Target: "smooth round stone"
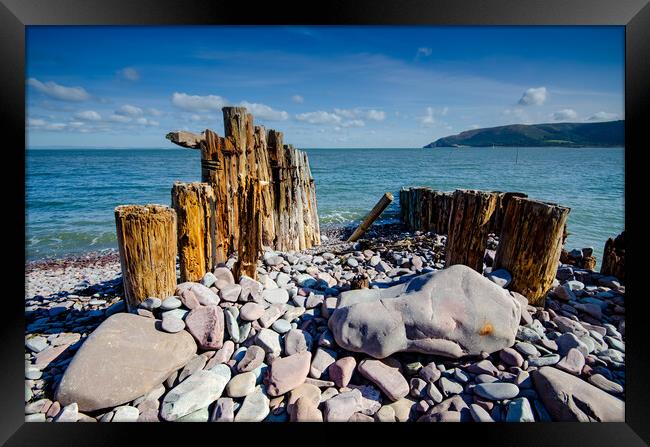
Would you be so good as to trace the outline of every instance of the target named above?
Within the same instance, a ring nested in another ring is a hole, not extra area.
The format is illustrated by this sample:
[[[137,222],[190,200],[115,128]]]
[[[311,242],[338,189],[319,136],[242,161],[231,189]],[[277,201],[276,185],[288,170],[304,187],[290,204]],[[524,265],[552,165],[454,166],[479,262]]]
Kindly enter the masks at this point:
[[[215,284],[217,280],[217,278],[213,273],[209,272],[207,272],[202,279],[201,282],[204,286],[208,287],[208,288]]]
[[[532,409],[528,399],[523,397],[512,400],[508,404],[507,409],[506,422],[535,422],[535,421]]]
[[[260,304],[252,302],[248,302],[242,306],[240,310],[240,318],[245,321],[254,321],[260,318],[264,314],[265,310],[264,306]]]
[[[162,317],[163,319],[171,316],[185,320],[185,317],[188,315],[189,311],[184,309],[177,308],[172,310],[166,311],[162,313]]]
[[[114,415],[110,422],[137,422],[139,415],[139,411],[137,408],[130,406],[120,406],[114,410]]]
[[[145,299],[140,305],[141,308],[151,311],[159,307],[160,307],[162,302],[160,298],[152,297]]]
[[[185,323],[183,320],[172,315],[172,316],[165,317],[162,319],[161,326],[164,331],[170,333],[175,333],[179,332],[185,328]]]
[[[269,406],[270,402],[268,398],[259,385],[254,391],[246,396],[234,419],[235,422],[261,422],[270,412]]]
[[[240,332],[239,327],[237,323],[236,308],[227,307],[224,312],[225,323],[226,329],[228,333],[233,341],[238,341],[240,337]]]
[[[237,365],[237,369],[241,372],[246,372],[254,370],[260,366],[263,362],[265,357],[265,351],[260,347],[256,345],[252,345],[247,349],[243,358],[239,361]]]
[[[255,374],[252,372],[245,372],[240,374],[235,375],[228,383],[226,387],[226,393],[229,397],[236,398],[244,397],[253,392],[255,388],[256,378]]]
[[[277,319],[272,325],[272,329],[280,334],[284,334],[291,330],[292,329],[291,324],[290,322],[284,319]]]
[[[272,304],[283,304],[287,303],[289,299],[289,295],[286,289],[279,288],[274,289],[267,289],[263,290],[262,294],[262,298],[266,301]]]
[[[31,366],[26,368],[25,374],[25,378],[28,379],[33,380],[37,380],[41,378],[42,376],[42,371],[37,368]]]
[[[352,267],[356,267],[360,264],[359,263],[356,258],[351,257],[349,258],[348,258],[346,262],[348,266]]]
[[[529,343],[523,342],[516,342],[515,347],[516,350],[525,355],[530,357],[531,356],[539,356],[539,352],[535,346]]]
[[[498,381],[499,380],[495,377],[491,375],[487,374],[480,374],[475,379],[477,383],[493,383]]]
[[[174,296],[171,296],[162,301],[162,302],[160,306],[160,310],[167,311],[176,309],[180,307],[182,303],[181,302],[178,298]]]
[[[545,355],[547,356],[529,358],[528,361],[529,366],[533,366],[538,367],[553,365],[560,361],[560,356],[557,354]]]
[[[511,383],[504,383],[496,382],[494,383],[483,383],[479,384],[474,387],[474,393],[483,398],[490,400],[496,400],[511,399],[515,397],[519,394],[519,388],[515,385]]]

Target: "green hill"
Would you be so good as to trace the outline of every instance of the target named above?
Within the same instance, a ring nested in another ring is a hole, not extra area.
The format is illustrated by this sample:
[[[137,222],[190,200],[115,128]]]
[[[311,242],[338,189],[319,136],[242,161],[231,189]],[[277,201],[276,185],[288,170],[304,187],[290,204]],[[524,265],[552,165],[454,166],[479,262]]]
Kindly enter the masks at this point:
[[[607,147],[624,146],[624,120],[593,123],[563,123],[524,125],[520,124],[469,130],[456,135],[441,138],[425,146],[425,148],[438,147],[456,147],[460,146],[483,147],[499,146],[514,147],[533,147],[556,146],[579,147]]]

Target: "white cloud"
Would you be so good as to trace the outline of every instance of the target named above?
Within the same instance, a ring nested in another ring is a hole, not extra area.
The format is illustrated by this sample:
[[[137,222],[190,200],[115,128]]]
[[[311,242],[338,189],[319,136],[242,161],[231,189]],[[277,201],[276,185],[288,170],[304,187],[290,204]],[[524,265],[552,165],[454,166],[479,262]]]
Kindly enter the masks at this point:
[[[136,120],[136,123],[141,125],[148,126],[157,126],[160,124],[156,121],[152,120],[142,117]]]
[[[421,55],[427,57],[431,55],[432,53],[432,49],[427,47],[419,47],[416,53],[416,57]]]
[[[47,124],[45,120],[41,119],[34,119],[30,118],[29,120],[28,118],[28,126],[31,127],[39,127],[44,126]]]
[[[601,111],[596,113],[588,118],[588,121],[608,121],[613,120],[620,119],[618,114]]]
[[[45,125],[45,129],[47,130],[56,131],[60,131],[65,129],[66,128],[66,124],[64,123],[50,123]]]
[[[130,122],[131,118],[127,116],[123,115],[115,114],[113,114],[108,117],[109,122],[110,121],[124,123]]]
[[[195,95],[190,95],[183,93],[174,92],[171,100],[173,105],[180,108],[191,111],[201,111],[218,110],[227,105],[227,101],[222,97],[214,95],[201,96]]]
[[[155,108],[150,108],[146,110],[150,115],[158,117],[159,116],[161,116],[165,113]]]
[[[132,67],[126,67],[121,70],[118,71],[118,74],[124,78],[131,81],[135,81],[139,80],[140,76],[139,72],[134,68]]]
[[[444,107],[441,112],[442,117],[443,116],[446,116],[449,110],[449,108],[448,107]]]
[[[423,115],[420,119],[421,123],[424,125],[432,125],[435,123],[434,112],[433,108],[432,107],[428,107],[427,106],[425,115]]]
[[[557,111],[552,114],[552,118],[557,121],[575,120],[578,116],[577,112],[575,110],[571,109],[564,109]]]
[[[341,124],[342,127],[361,127],[365,126],[365,125],[364,121],[356,119],[354,120],[348,121]]]
[[[299,95],[293,95],[291,99],[292,99],[293,102],[298,103],[300,104],[304,102],[304,100],[303,96]]]
[[[72,121],[68,123],[69,126],[73,128],[79,128],[84,126],[85,124],[84,122],[78,121]]]
[[[345,118],[352,119],[365,119],[377,121],[383,121],[386,115],[384,111],[372,109],[368,110],[365,110],[361,108],[347,109],[343,109],[335,108],[334,110],[335,114]]]
[[[52,98],[65,101],[84,101],[90,98],[90,96],[84,88],[80,87],[66,87],[51,81],[44,83],[34,78],[29,78],[27,84],[35,88],[35,89]]]
[[[331,113],[324,111],[316,111],[314,112],[309,112],[296,115],[296,119],[299,121],[303,121],[312,124],[338,124],[341,122],[341,118],[339,115]]]
[[[382,121],[385,119],[386,115],[384,111],[376,110],[372,109],[367,112],[366,118],[372,120],[378,121]]]
[[[289,119],[289,114],[285,111],[281,111],[273,109],[265,104],[255,103],[250,103],[246,101],[242,101],[240,105],[246,108],[248,112],[252,114],[254,117],[271,121],[283,121]]]
[[[518,102],[521,105],[543,105],[547,98],[547,89],[544,87],[539,87],[537,88],[530,88],[524,92],[522,96]]]
[[[100,114],[95,111],[91,110],[86,110],[88,111],[82,111],[74,114],[75,117],[82,120],[91,121],[99,121],[102,119]]]
[[[139,116],[143,114],[143,110],[140,108],[132,105],[126,104],[128,105],[124,105],[118,109],[115,113],[119,115],[123,115],[135,117],[135,116]]]

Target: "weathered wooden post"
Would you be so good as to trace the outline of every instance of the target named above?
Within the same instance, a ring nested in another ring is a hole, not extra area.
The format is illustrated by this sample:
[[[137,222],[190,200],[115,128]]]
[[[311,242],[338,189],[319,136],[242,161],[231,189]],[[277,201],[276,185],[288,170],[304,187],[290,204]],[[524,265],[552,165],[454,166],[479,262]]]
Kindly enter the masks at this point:
[[[483,271],[483,261],[487,244],[488,227],[490,219],[496,207],[497,197],[495,193],[473,190],[456,190],[453,194],[453,202],[449,224],[446,248],[446,266],[461,264],[468,266],[480,273]]]
[[[450,214],[453,202],[453,198],[451,194],[435,190],[428,187],[413,187],[400,189],[400,212],[401,218],[405,225],[412,231],[432,231],[438,234],[447,234]]]
[[[621,281],[625,281],[625,230],[614,239],[609,238],[606,242],[603,254],[603,258],[600,273],[604,275],[608,275],[614,276]]]
[[[551,286],[556,275],[562,244],[563,229],[571,209],[555,204],[532,200],[527,198],[513,197],[510,201],[504,217],[498,245],[496,251],[493,269],[506,269],[512,276],[512,280],[508,288],[521,294],[528,298],[530,304],[537,306],[543,305],[545,296]]]
[[[240,189],[240,208],[239,212],[240,220],[240,235],[237,248],[238,260],[234,269],[235,276],[238,278],[244,275],[257,279],[257,261],[262,248],[262,214],[259,206],[260,190],[260,184],[255,178],[249,178]]]
[[[177,220],[175,211],[171,208],[161,205],[149,204],[144,206],[134,205],[123,205],[115,208],[116,229],[125,296],[128,309],[134,309],[148,297],[157,297],[162,299],[173,295],[177,284],[176,271],[177,239]]]
[[[503,219],[509,203],[512,197],[521,197],[525,198],[529,196],[525,193],[515,192],[504,192],[494,191],[497,195],[497,203],[495,211],[492,216],[489,227],[489,232],[498,235],[500,234],[503,223]]]
[[[216,242],[215,197],[213,189],[209,184],[196,182],[192,183],[186,183],[176,182],[171,189],[172,201],[172,206],[176,212],[177,216],[178,251],[180,268],[180,278],[181,282],[191,281],[198,282],[206,272],[211,272],[217,264],[216,253]]]
[[[358,240],[367,230],[372,224],[383,212],[394,199],[392,192],[386,192],[375,205],[361,223],[347,240],[347,242],[354,242]]]

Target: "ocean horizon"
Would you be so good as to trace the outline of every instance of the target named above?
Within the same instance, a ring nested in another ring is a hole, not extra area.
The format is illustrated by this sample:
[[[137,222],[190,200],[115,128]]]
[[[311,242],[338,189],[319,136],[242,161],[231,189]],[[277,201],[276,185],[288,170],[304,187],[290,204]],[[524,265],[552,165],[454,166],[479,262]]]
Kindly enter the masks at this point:
[[[600,265],[605,239],[618,235],[624,228],[624,148],[508,147],[483,148],[306,148],[315,182],[321,228],[357,224],[386,190],[392,192],[396,198],[382,215],[379,222],[399,222],[399,189],[411,186],[429,186],[437,190],[472,189],[525,192],[532,198],[557,203],[571,208],[568,223],[567,249],[592,246]],[[174,181],[200,181],[200,151],[176,148],[100,148],[31,147],[26,151],[26,260],[62,257],[117,247],[113,210],[117,205],[155,203],[169,205],[171,186]]]

